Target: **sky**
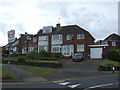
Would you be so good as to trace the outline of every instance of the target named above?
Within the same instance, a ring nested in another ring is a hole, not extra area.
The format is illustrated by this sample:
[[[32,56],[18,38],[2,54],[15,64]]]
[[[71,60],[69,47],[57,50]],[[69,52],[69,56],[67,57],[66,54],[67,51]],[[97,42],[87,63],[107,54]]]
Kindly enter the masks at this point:
[[[52,25],[54,28],[59,21],[61,25],[61,26],[74,25],[76,24],[77,25],[83,28],[88,31],[94,36],[96,40],[101,40],[105,38],[109,35],[113,33],[118,33],[118,2],[88,2],[66,1],[68,2],[62,1],[58,2],[54,1],[50,2],[51,1],[32,0],[0,0],[0,38],[1,38],[0,42],[0,46],[6,45],[8,42],[7,32],[13,29],[15,30],[15,35],[18,39],[20,34],[24,34],[26,32],[30,34],[36,34],[39,30],[43,28],[43,26],[48,26]]]

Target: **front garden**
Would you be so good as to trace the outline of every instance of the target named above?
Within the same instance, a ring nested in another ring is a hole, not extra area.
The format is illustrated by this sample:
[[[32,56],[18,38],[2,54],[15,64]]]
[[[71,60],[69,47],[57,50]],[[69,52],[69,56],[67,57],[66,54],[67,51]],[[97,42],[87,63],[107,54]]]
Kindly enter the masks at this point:
[[[109,59],[104,59],[100,65],[99,68],[99,70],[104,71],[111,71],[113,66],[115,67],[115,70],[120,70],[120,51],[116,49],[111,49],[109,52]]]
[[[39,53],[34,51],[29,52],[27,55],[21,56],[18,55],[14,53],[15,54],[11,55],[10,59],[10,63],[12,64],[23,65],[35,66],[42,67],[50,67],[55,68],[62,67],[62,63],[61,65],[59,58],[63,57],[62,56],[61,54],[56,54],[52,55],[49,53],[43,50],[42,49]],[[2,59],[3,60],[2,63],[7,63],[8,61],[8,57],[3,56]]]

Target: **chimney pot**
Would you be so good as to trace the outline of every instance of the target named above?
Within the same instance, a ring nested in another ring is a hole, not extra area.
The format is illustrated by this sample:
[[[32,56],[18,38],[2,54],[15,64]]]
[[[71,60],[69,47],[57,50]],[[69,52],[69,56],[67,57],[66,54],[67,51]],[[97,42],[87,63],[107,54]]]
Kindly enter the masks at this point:
[[[57,26],[55,27],[60,27],[60,23],[59,23],[55,25]]]

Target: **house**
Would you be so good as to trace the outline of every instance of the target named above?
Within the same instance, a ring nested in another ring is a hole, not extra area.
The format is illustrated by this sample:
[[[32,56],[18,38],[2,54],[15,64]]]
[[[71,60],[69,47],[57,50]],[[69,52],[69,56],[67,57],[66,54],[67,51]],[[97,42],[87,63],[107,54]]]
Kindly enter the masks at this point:
[[[98,58],[108,58],[108,54],[110,50],[110,49],[114,48],[120,50],[120,36],[114,33],[112,34],[111,34],[103,40],[100,40],[95,43],[95,45],[89,45],[90,49],[90,58],[95,58],[93,59]]]
[[[37,49],[37,35],[33,35],[31,38],[30,42],[29,40],[28,49],[28,53],[32,51],[37,51],[35,52],[39,51]]]
[[[48,26],[42,28],[44,29],[42,29],[37,33],[38,41],[38,52],[43,49],[51,53],[52,54],[58,53],[62,53],[63,56],[68,57],[75,53],[80,52],[84,53],[84,54],[86,58],[89,56],[89,45],[93,45],[94,43],[95,38],[87,31],[80,27],[76,25],[62,26],[59,25],[61,24],[56,24],[56,27]]]
[[[33,37],[33,34],[28,34],[26,31],[25,34],[20,34],[19,43],[19,50],[20,54],[27,54],[28,52],[29,42],[31,41],[31,37]]]

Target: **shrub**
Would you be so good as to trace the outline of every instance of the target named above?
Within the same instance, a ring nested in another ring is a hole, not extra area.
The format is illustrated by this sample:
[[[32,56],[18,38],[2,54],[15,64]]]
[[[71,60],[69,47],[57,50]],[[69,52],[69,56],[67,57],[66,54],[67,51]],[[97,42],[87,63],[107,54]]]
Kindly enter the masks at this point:
[[[34,51],[32,51],[27,54],[27,58],[32,60],[37,59],[38,59],[38,53]]]
[[[52,55],[50,53],[45,51],[46,50],[41,50],[39,53],[39,57],[50,57]]]
[[[19,54],[15,52],[14,51],[12,55],[10,56],[15,57],[19,56]]]
[[[109,59],[116,61],[119,61],[120,63],[120,52],[116,49],[111,49],[109,52]]]
[[[25,62],[26,59],[25,56],[21,56],[17,58],[17,61],[20,62]]]
[[[61,58],[62,56],[62,54],[60,53],[56,53],[58,54],[54,54],[53,57],[57,58]]]

